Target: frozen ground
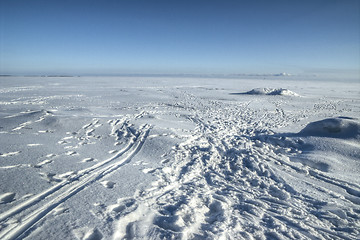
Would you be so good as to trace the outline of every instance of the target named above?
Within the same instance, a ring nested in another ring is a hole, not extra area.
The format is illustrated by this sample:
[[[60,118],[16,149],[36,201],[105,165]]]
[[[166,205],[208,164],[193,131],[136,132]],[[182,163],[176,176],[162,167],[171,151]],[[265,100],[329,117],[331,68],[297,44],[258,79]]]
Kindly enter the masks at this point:
[[[114,77],[40,78],[0,77],[0,239],[85,239],[89,240],[110,239],[360,239],[360,139],[359,126],[360,108],[360,83],[350,82],[237,79]]]

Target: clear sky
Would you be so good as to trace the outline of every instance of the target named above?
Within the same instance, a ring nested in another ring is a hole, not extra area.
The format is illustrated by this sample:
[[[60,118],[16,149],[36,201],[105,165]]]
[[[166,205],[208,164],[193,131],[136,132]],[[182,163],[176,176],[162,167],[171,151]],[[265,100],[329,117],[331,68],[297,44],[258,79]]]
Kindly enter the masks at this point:
[[[298,74],[326,73],[359,74],[360,56],[359,42],[360,16],[360,0],[257,0],[239,1],[215,0],[169,0],[165,1],[149,0],[120,0],[116,1],[96,0],[0,0],[0,74],[99,74],[150,73],[271,73],[286,72]]]

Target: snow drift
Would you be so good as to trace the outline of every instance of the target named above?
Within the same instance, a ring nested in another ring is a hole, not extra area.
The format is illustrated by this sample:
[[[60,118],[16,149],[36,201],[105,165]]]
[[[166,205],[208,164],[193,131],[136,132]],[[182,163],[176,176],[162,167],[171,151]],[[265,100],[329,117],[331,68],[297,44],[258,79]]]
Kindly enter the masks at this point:
[[[353,138],[360,139],[360,123],[358,119],[346,117],[337,117],[335,118],[330,118],[314,122],[309,123],[304,129],[299,132],[300,135],[315,136],[325,137],[342,138]]]
[[[276,89],[272,88],[255,88],[250,91],[244,93],[244,94],[253,95],[275,95],[292,96],[299,96],[298,94],[294,92],[287,89],[281,88]]]

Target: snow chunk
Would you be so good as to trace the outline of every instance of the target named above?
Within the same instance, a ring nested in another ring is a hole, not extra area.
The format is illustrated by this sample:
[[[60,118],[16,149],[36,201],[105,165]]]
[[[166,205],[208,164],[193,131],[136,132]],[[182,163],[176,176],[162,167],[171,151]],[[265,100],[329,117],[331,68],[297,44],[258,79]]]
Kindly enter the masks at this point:
[[[292,96],[299,96],[298,94],[287,89],[279,88],[280,89],[266,88],[256,88],[249,91],[244,93],[244,94],[253,95],[275,95]]]
[[[300,135],[315,136],[325,137],[342,138],[355,138],[360,139],[360,123],[358,119],[346,117],[338,117],[336,118],[330,118],[314,122],[309,123],[304,129],[299,132]]]

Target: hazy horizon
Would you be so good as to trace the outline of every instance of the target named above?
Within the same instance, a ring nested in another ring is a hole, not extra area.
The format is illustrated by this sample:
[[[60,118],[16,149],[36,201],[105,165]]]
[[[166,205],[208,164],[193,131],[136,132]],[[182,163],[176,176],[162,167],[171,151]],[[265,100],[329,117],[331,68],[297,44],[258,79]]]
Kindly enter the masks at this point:
[[[353,78],[360,78],[359,37],[359,2],[355,0],[342,1],[336,0],[294,1],[259,1],[178,1],[60,1],[1,1],[0,6],[1,35],[0,42],[0,75],[108,75],[143,74],[275,74],[284,72],[297,75],[343,76]]]

